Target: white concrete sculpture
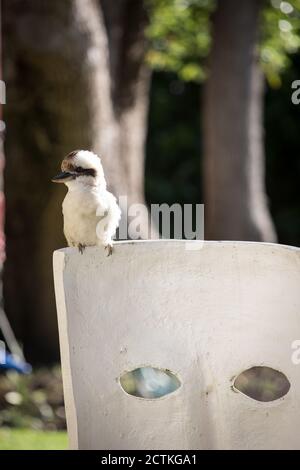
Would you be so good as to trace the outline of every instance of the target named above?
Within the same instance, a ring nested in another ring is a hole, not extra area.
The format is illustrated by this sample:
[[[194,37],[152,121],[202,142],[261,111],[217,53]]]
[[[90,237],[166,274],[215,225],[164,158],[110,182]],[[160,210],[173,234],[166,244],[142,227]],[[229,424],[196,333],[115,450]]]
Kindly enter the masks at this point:
[[[198,249],[186,249],[186,242],[172,241],[118,242],[110,259],[100,248],[87,248],[83,255],[71,247],[54,252],[54,271],[68,431],[71,448],[91,449],[300,449],[300,366],[292,361],[292,345],[300,336],[300,249],[280,245],[244,242],[193,242]]]

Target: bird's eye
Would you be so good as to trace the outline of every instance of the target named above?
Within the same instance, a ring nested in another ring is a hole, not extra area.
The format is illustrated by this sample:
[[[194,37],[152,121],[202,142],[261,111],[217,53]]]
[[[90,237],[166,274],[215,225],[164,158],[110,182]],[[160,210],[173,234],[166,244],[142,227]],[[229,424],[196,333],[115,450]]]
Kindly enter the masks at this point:
[[[80,173],[86,171],[81,167],[76,167],[76,171]]]
[[[76,167],[75,170],[76,173],[80,175],[87,176],[95,177],[96,175],[96,170],[92,168],[89,169],[80,167]]]

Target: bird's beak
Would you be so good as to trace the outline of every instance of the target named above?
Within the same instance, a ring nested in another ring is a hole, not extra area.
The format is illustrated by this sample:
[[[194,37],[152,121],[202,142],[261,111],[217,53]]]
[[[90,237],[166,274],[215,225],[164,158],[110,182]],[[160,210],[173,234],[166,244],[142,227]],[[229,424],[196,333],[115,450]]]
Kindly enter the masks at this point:
[[[57,183],[64,183],[73,179],[74,178],[74,174],[70,172],[62,172],[52,178],[51,181]]]

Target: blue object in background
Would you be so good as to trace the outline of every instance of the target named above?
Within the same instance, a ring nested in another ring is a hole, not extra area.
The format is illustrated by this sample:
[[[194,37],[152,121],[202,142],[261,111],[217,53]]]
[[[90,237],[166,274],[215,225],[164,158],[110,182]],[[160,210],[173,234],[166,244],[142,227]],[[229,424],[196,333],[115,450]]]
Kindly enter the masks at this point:
[[[15,357],[8,353],[6,353],[5,356],[5,360],[2,362],[0,362],[0,371],[3,370],[14,370],[18,372],[23,374],[27,374],[31,372],[32,368],[31,365],[21,360],[16,359]]]

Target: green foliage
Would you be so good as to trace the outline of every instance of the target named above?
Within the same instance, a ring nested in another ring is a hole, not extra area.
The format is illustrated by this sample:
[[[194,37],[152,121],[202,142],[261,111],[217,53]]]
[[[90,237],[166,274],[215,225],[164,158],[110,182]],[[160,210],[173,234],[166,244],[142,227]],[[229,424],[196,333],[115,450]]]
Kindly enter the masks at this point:
[[[203,81],[206,75],[205,60],[209,53],[211,42],[211,15],[216,7],[216,0],[148,0],[150,15],[150,24],[147,33],[150,43],[150,47],[147,58],[150,66],[156,70],[161,70],[175,72],[179,78],[185,81]],[[279,0],[268,0],[265,4],[262,14],[261,29],[261,38],[259,49],[262,66],[270,84],[275,87],[281,84],[280,75],[290,64],[288,54],[298,51],[300,44],[300,0],[283,1]]]
[[[260,54],[262,66],[269,82],[272,87],[278,87],[281,83],[281,73],[291,65],[289,54],[297,52],[300,46],[300,0],[291,0],[287,1],[271,0],[263,11],[262,20],[262,38],[260,48]]]
[[[214,8],[214,0],[149,0],[150,18],[150,25],[147,32],[151,45],[147,58],[148,62],[154,69],[175,72],[180,79],[187,81],[200,81],[204,79],[205,75],[205,68],[201,60],[207,56],[210,46],[210,15]]]

